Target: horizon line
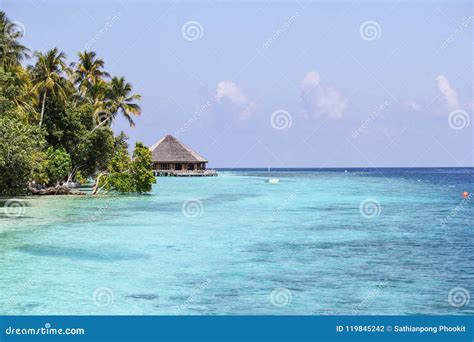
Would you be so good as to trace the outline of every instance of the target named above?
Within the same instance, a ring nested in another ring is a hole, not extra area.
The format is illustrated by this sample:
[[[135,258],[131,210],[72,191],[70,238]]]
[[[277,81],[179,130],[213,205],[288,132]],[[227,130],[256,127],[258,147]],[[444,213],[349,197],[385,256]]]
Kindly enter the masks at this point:
[[[299,170],[312,169],[339,169],[343,170],[358,169],[436,169],[440,168],[461,169],[474,169],[474,166],[392,166],[372,167],[374,166],[368,167],[319,167],[316,166],[312,167],[270,167],[270,170],[296,170],[301,169]],[[219,169],[223,170],[228,169],[228,170],[249,169],[257,169],[268,170],[268,166],[264,167],[257,166],[259,167],[211,167],[208,169]]]

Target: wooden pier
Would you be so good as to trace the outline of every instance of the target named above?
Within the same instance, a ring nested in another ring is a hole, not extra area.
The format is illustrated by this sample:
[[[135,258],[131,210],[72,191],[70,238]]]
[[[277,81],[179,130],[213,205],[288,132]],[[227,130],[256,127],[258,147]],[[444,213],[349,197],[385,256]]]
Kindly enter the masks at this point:
[[[197,177],[195,176],[205,177],[218,176],[218,174],[216,170],[210,169],[208,170],[153,170],[154,175],[157,176],[179,177]]]

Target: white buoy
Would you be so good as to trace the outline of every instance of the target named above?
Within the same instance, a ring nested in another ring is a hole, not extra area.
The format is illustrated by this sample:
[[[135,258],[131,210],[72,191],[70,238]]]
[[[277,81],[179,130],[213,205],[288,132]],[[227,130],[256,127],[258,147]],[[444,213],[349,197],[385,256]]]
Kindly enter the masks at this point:
[[[279,183],[279,179],[275,178],[272,178],[268,180],[268,183],[272,184],[276,184]]]

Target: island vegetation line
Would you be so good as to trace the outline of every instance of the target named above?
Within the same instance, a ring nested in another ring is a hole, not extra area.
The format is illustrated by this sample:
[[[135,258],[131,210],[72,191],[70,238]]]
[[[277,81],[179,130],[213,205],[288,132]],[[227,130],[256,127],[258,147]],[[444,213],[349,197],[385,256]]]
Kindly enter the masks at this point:
[[[141,97],[124,78],[110,75],[104,68],[105,62],[92,51],[79,51],[77,61],[68,64],[66,54],[55,47],[45,52],[32,52],[20,42],[23,31],[0,10],[0,196],[9,197],[30,194],[82,194],[72,188],[71,184],[85,182],[89,179],[95,179],[92,195],[104,190],[109,191],[143,193],[149,192],[155,180],[151,167],[151,153],[143,143],[137,142],[131,157],[128,151],[127,137],[124,132],[115,135],[110,127],[118,115],[122,115],[131,126],[135,125],[133,118],[140,115],[141,109],[138,103]]]

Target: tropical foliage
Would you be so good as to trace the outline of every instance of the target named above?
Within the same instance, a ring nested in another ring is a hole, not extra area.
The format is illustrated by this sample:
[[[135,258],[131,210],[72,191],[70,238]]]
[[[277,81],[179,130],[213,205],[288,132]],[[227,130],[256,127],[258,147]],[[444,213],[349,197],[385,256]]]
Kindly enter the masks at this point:
[[[56,149],[52,147],[49,147],[46,152],[46,165],[45,170],[49,180],[50,184],[59,182],[63,177],[71,171],[72,165],[70,156],[64,148]]]
[[[82,97],[92,102],[104,97],[101,96],[106,88],[106,84],[105,79],[111,77],[108,73],[104,71],[104,60],[96,58],[96,53],[92,51],[90,52],[85,51],[78,53],[79,61],[78,63],[71,63],[71,67],[73,68],[73,81],[76,86],[79,93]]]
[[[126,192],[145,193],[151,191],[151,185],[155,182],[155,178],[150,168],[152,160],[150,150],[140,142],[137,142],[133,153],[133,158],[131,159],[127,151],[126,137],[117,139],[116,151],[110,162],[107,172],[102,173],[94,191],[96,193],[103,189],[109,190],[114,189],[120,192]]]
[[[14,22],[10,21],[4,12],[0,11],[0,65],[3,69],[8,70],[13,69],[21,65],[21,61],[28,57],[29,50],[24,46],[19,43],[18,39],[21,38],[22,34],[21,30],[17,30],[17,28]]]
[[[137,142],[133,154],[133,158],[131,168],[132,177],[134,181],[134,192],[141,193],[151,192],[152,187],[151,185],[155,182],[155,178],[153,173],[150,168],[152,161],[151,151],[145,146],[141,142]]]
[[[133,91],[133,86],[122,77],[111,76],[105,69],[105,62],[92,51],[82,51],[77,54],[77,61],[68,63],[66,54],[55,47],[45,52],[32,52],[20,43],[22,30],[0,10],[0,196],[12,196],[26,193],[31,185],[38,187],[54,186],[104,176],[102,180],[96,179],[96,185],[107,183],[106,189],[111,191],[144,193],[151,190],[151,185],[155,180],[150,170],[151,161],[148,150],[142,143],[137,143],[132,159],[129,154],[125,133],[115,136],[110,127],[119,115],[124,117],[131,126],[135,125],[133,118],[140,115],[141,111],[138,102],[142,97]]]
[[[68,89],[70,84],[65,76],[65,74],[68,70],[65,63],[66,56],[63,52],[59,52],[57,48],[53,48],[44,54],[40,52],[35,52],[34,56],[37,58],[36,64],[30,68],[32,79],[34,85],[31,90],[37,95],[41,102],[41,111],[39,125],[41,126],[43,122],[46,101],[48,94],[56,101],[64,103],[68,100]]]
[[[35,165],[35,154],[44,147],[44,138],[42,133],[38,127],[24,123],[17,118],[0,116],[0,196],[14,196],[26,192],[28,182],[31,178]]]

